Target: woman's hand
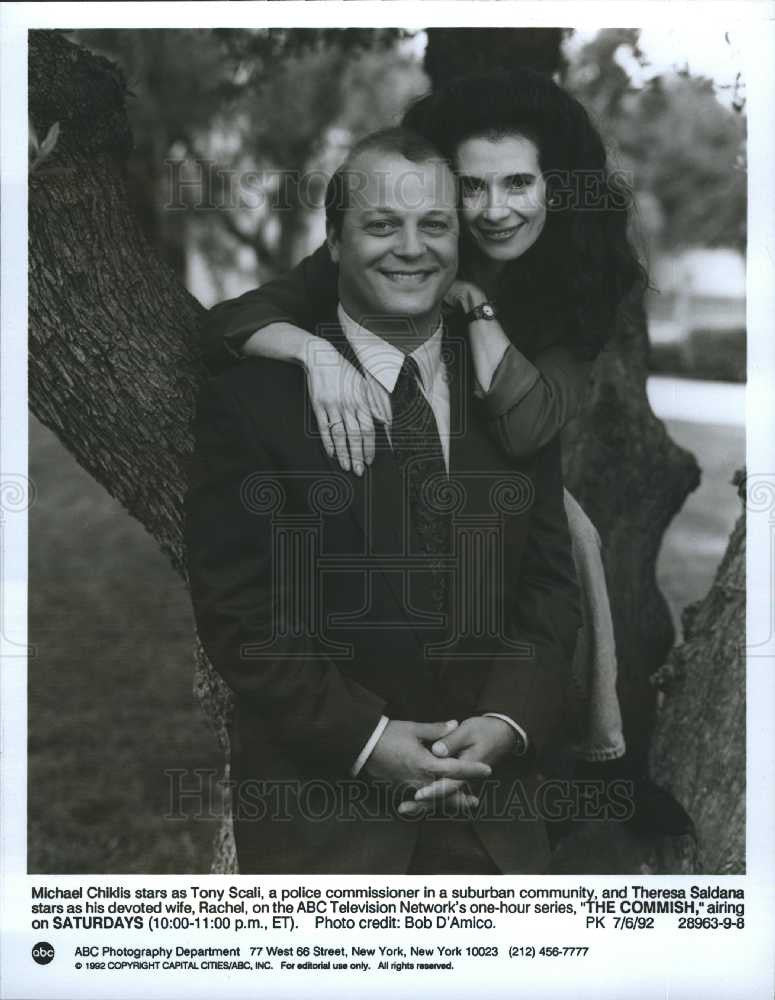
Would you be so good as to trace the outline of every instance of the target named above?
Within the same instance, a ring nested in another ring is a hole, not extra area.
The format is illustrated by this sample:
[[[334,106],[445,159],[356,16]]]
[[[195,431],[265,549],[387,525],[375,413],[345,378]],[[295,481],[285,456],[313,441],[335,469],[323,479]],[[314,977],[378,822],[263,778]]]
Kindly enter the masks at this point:
[[[456,280],[446,294],[444,300],[447,305],[461,308],[466,315],[475,307],[488,301],[487,297],[481,289],[473,283],[461,280]]]
[[[314,349],[305,359],[308,390],[325,449],[330,457],[336,456],[343,470],[352,471],[362,477],[366,465],[372,464],[375,452],[375,431],[373,417],[374,406],[367,381],[355,367],[328,342],[321,340],[315,343]]]

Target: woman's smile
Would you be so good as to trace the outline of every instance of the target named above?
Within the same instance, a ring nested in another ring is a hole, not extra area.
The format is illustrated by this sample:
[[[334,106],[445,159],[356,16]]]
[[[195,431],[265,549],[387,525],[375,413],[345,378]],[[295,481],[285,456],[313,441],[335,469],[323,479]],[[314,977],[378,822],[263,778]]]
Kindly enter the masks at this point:
[[[510,240],[526,223],[522,221],[506,227],[491,228],[481,225],[477,227],[482,238],[488,241],[499,243]]]

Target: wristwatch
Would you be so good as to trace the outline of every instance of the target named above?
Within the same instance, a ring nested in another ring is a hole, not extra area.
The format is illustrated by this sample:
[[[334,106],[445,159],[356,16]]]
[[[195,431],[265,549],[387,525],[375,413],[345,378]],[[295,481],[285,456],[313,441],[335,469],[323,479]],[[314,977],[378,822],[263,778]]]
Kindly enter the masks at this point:
[[[495,320],[497,316],[494,306],[490,302],[485,302],[479,304],[466,314],[466,319],[468,323],[478,320]]]

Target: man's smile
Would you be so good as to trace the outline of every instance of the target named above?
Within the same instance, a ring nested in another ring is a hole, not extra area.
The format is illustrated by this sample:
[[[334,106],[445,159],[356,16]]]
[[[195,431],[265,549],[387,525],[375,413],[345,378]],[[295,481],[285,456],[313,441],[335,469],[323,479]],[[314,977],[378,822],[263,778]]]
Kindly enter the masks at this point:
[[[436,273],[436,269],[406,269],[408,268],[397,269],[378,268],[379,273],[393,283],[403,285],[420,285],[432,275]]]

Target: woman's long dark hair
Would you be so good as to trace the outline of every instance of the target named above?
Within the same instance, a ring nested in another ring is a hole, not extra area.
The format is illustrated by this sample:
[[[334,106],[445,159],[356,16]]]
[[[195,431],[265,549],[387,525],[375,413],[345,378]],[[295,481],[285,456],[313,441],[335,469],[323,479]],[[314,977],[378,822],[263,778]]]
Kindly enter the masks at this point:
[[[603,142],[582,104],[547,77],[524,69],[473,75],[456,79],[410,106],[401,124],[429,139],[454,167],[456,150],[463,141],[474,136],[496,137],[519,133],[536,144],[546,185],[547,217],[543,233],[525,254],[507,264],[502,277],[504,294],[514,306],[530,305],[528,312],[538,317],[549,313],[559,318],[562,338],[579,358],[595,358],[612,334],[625,299],[644,292],[648,282],[627,235],[631,190],[623,177],[609,169]]]

